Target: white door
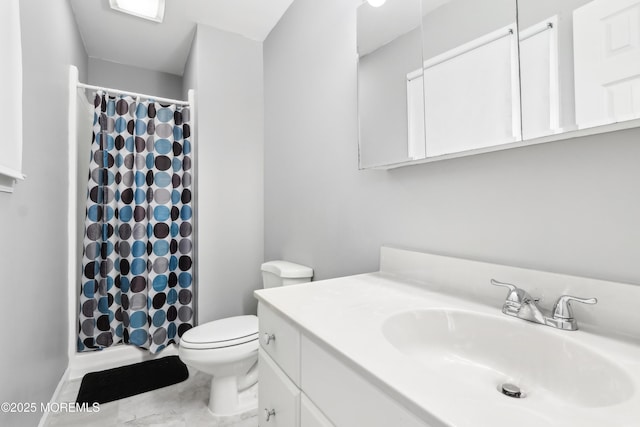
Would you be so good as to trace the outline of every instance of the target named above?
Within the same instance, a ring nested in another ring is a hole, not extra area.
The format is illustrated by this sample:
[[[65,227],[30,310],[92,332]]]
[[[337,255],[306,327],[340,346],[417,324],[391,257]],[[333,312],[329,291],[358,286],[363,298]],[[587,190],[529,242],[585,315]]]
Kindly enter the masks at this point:
[[[574,64],[576,111],[576,119],[579,129],[632,119],[640,117],[640,0],[595,0],[575,10],[573,14],[574,32]]]

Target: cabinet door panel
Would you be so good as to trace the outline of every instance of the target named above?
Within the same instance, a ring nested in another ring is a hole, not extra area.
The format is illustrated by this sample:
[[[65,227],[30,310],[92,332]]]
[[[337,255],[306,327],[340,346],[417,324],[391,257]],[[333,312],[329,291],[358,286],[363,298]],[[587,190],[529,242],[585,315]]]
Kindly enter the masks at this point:
[[[261,346],[292,381],[299,386],[300,382],[300,333],[296,328],[268,307],[261,303],[258,308],[259,325]]]
[[[377,388],[334,356],[303,335],[301,340],[302,366],[302,388],[307,396],[317,405],[336,427],[353,427],[357,426],[376,427],[429,427],[428,423],[420,419]]]
[[[299,410],[300,400],[300,391],[265,352],[262,348],[259,352],[259,406],[258,410],[259,420],[259,427],[298,427],[300,422]]]

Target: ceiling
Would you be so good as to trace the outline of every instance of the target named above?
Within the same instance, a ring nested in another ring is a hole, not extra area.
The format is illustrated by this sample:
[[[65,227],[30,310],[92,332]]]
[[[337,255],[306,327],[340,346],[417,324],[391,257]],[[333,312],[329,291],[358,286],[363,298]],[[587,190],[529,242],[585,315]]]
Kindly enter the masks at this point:
[[[109,6],[109,0],[69,0],[88,56],[110,61],[178,75],[182,75],[195,30],[196,24],[203,24],[226,31],[238,34],[257,41],[263,41],[294,0],[166,0],[164,23],[148,21],[112,10]]]

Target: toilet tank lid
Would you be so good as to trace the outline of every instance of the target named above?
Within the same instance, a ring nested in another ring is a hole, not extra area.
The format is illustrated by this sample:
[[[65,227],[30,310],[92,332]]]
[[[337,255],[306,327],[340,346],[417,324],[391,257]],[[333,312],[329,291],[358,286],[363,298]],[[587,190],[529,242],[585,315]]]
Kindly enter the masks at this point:
[[[313,269],[303,265],[281,260],[267,261],[261,265],[261,270],[267,272],[271,273],[283,278],[311,278],[313,275]]]

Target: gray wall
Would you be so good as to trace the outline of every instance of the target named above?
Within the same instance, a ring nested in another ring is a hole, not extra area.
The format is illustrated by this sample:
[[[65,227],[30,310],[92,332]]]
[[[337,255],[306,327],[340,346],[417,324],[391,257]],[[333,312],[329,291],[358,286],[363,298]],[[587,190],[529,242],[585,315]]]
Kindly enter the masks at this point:
[[[67,216],[68,120],[68,94],[69,64],[79,67],[81,79],[86,79],[87,58],[67,0],[20,0],[22,30],[24,126],[23,163],[27,179],[17,184],[14,194],[0,193],[0,286],[4,295],[0,318],[6,338],[0,356],[0,402],[48,402],[67,366],[67,339],[69,327],[67,320]],[[0,414],[0,426],[37,426],[41,412],[26,414]]]
[[[175,75],[143,68],[126,65],[95,58],[89,58],[88,63],[88,83],[94,85],[116,89],[118,89],[173,99],[182,99],[182,77]]]
[[[196,95],[196,137],[197,177],[195,181],[197,188],[197,285],[198,319],[200,323],[234,315],[255,313],[256,303],[251,292],[261,286],[260,265],[263,260],[263,73],[262,44],[240,36],[198,24],[196,36],[185,70],[185,89],[194,88]]]
[[[317,279],[377,270],[379,245],[385,244],[518,266],[640,284],[640,244],[640,200],[637,189],[640,176],[637,160],[640,156],[640,129],[552,143],[386,171],[357,171],[357,147],[355,8],[357,0],[296,0],[265,42],[265,259],[283,258],[314,266]]]

